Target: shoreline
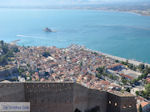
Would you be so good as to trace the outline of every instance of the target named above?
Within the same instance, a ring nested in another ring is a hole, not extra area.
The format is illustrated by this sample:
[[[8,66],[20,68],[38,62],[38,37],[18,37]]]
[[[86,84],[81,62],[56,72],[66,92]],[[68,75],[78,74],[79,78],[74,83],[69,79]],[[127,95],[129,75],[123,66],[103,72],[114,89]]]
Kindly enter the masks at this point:
[[[109,58],[111,58],[115,60],[123,61],[124,62],[128,61],[128,63],[130,63],[136,66],[141,65],[139,64],[143,64],[146,65],[150,67],[150,64],[149,63],[141,62],[136,60],[123,58],[124,57],[114,56],[110,54],[105,53],[98,51],[86,48],[84,49],[86,50],[98,53],[99,54],[103,55]]]
[[[10,44],[13,45],[17,45],[18,42],[22,40],[20,39],[16,39],[18,40],[11,41]]]
[[[150,16],[150,12],[148,13],[145,12],[137,9],[138,10],[126,10],[112,9],[107,9],[93,8],[80,8],[76,7],[70,8],[44,8],[40,7],[42,8],[34,7],[27,7],[29,8],[22,7],[24,8],[18,7],[0,7],[0,9],[28,9],[28,10],[32,9],[30,10],[34,9],[38,9],[47,10],[47,9],[51,10],[55,9],[53,10],[62,10],[60,9],[67,10],[91,10],[100,11],[115,12],[126,13],[135,14],[139,16]]]
[[[150,68],[150,64],[142,62],[136,60],[128,59],[116,56],[114,56],[109,54],[101,53],[107,57],[109,57],[113,59],[126,62],[127,60],[129,64],[130,63],[136,66],[140,65],[141,64],[148,65]]]

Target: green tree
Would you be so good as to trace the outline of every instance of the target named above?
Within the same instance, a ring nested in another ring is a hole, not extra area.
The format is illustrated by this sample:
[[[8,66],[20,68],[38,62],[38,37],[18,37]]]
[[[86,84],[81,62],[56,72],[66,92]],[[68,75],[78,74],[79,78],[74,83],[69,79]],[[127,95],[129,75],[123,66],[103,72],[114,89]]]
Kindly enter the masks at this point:
[[[145,70],[145,65],[144,64],[140,64],[138,67],[139,70],[142,71],[143,71],[144,68]]]
[[[129,92],[130,92],[130,88],[127,88],[126,91]]]
[[[101,74],[99,72],[98,74],[97,72],[96,77],[101,78]]]
[[[121,80],[122,82],[122,83],[126,85],[127,83],[127,78],[126,80],[123,76]]]
[[[43,52],[42,55],[45,57],[51,56],[49,52],[45,51],[47,52]]]
[[[100,67],[95,70],[101,74],[105,72],[105,68],[104,67]]]
[[[147,84],[145,87],[145,94],[147,98],[150,97],[150,84]]]
[[[12,61],[11,58],[12,57],[14,56],[14,52],[18,51],[17,48],[18,50],[17,46],[15,47],[10,47],[9,44],[4,43],[4,41],[0,41],[0,48],[2,51],[0,57],[0,65],[2,66],[6,66],[4,65],[8,64],[9,61]]]
[[[83,62],[80,62],[80,70],[83,65]]]
[[[131,84],[135,84],[139,81],[136,79],[134,79],[130,81]]]
[[[119,60],[115,60],[116,63],[119,63]]]
[[[139,91],[137,91],[135,92],[138,97],[139,95]]]
[[[4,45],[4,41],[2,40],[0,40],[0,46],[3,46]]]
[[[4,65],[7,64],[8,59],[5,55],[1,55],[3,56],[0,56],[0,65]]]

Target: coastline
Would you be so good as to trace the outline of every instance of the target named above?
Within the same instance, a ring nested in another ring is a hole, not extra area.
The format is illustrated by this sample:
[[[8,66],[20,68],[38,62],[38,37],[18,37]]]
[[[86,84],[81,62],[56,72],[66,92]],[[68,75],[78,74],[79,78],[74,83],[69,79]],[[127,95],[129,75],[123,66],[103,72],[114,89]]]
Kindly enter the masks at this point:
[[[110,9],[106,9],[94,8],[96,9],[92,8],[94,9],[90,8],[91,9],[87,8],[83,8],[85,9],[79,8],[73,8],[71,9],[80,10],[89,10],[102,11],[111,12],[115,12],[126,13],[135,14],[139,16],[150,16],[150,11],[148,14],[144,12],[145,13],[141,12],[141,10],[124,10]]]
[[[136,66],[140,65],[141,64],[147,65],[150,66],[150,64],[138,61],[130,59],[122,58],[123,57],[114,56],[109,54],[101,53],[107,57],[109,57],[113,59],[126,62],[127,60],[129,64],[130,63]]]
[[[16,39],[18,40],[15,40],[9,43],[12,45],[17,45],[18,42],[22,40],[20,39]]]
[[[22,8],[18,7],[0,7],[0,9],[29,9],[27,10],[34,9],[42,9],[43,10],[48,9],[52,10],[50,9],[56,9],[61,10],[59,9],[68,10],[90,10],[101,11],[116,12],[127,13],[136,14],[140,16],[150,16],[150,12],[146,10],[143,11],[141,10],[136,9],[138,10],[125,10],[113,9],[109,8],[111,9],[107,9],[103,8],[105,9],[101,8],[88,8],[90,7],[85,8],[87,7],[83,8],[79,7],[65,8],[66,7],[62,8],[50,8],[46,7],[48,8],[38,7],[31,7],[25,8],[27,7]]]
[[[139,64],[143,64],[146,65],[150,67],[150,64],[148,63],[141,62],[136,60],[123,58],[123,57],[114,56],[110,54],[105,53],[98,51],[86,48],[84,49],[92,52],[95,52],[99,54],[101,54],[109,58],[111,58],[115,60],[124,61],[124,62],[128,61],[128,63],[130,63],[136,66],[141,65]]]

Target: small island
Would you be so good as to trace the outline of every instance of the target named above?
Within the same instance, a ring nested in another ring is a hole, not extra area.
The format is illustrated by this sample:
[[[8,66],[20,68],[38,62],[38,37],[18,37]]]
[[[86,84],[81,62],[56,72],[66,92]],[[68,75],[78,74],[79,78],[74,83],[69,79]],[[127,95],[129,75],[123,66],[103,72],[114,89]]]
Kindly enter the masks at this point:
[[[46,32],[54,32],[49,28],[47,27],[43,30]]]

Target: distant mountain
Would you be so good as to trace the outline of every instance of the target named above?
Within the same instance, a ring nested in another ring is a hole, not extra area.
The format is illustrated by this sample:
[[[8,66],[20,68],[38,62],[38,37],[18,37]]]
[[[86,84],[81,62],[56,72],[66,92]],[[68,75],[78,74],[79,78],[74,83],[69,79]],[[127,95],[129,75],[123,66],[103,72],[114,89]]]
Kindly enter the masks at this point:
[[[133,2],[135,3],[148,2],[150,3],[150,0],[0,0],[0,6],[44,6],[59,5],[73,5],[77,4],[75,5],[80,4],[80,5],[83,4],[101,4],[108,3],[106,4],[113,3],[124,3]]]

